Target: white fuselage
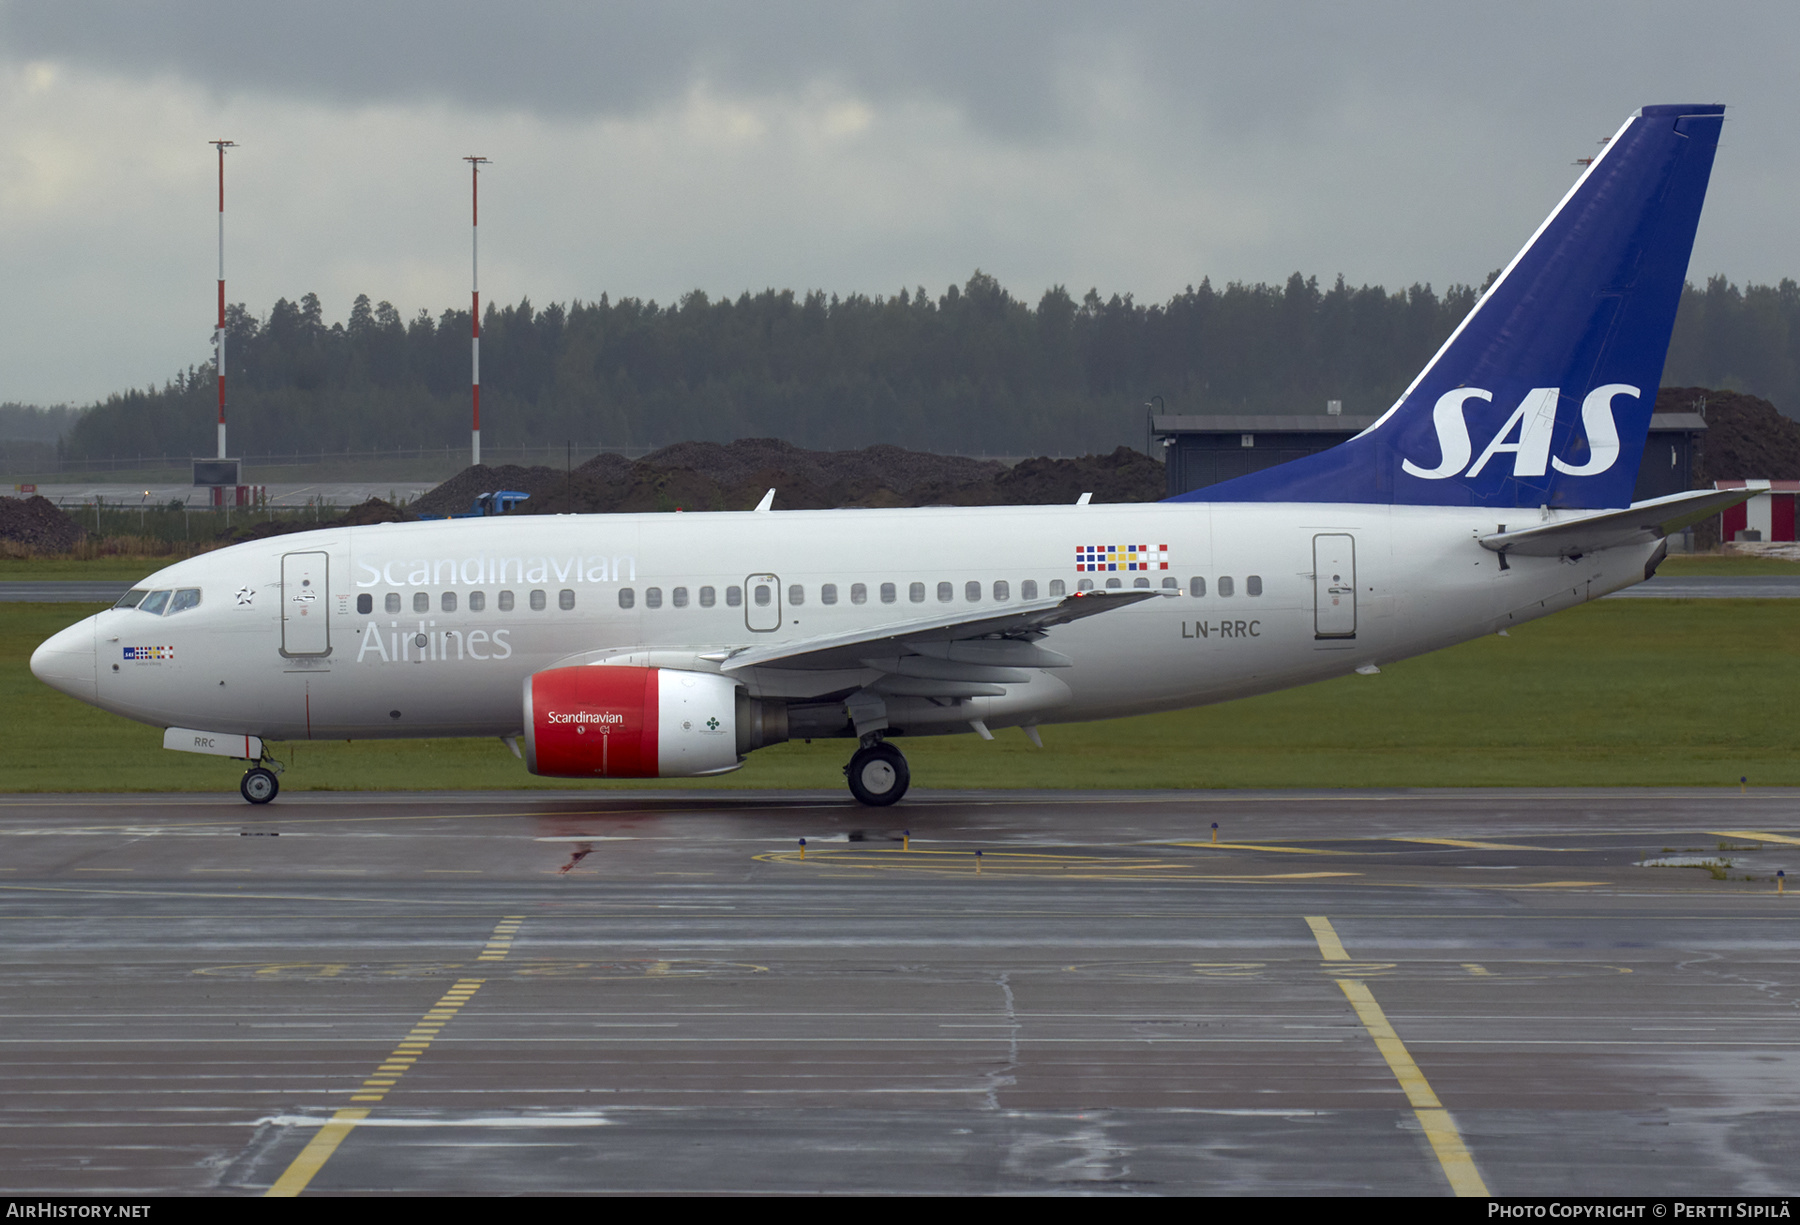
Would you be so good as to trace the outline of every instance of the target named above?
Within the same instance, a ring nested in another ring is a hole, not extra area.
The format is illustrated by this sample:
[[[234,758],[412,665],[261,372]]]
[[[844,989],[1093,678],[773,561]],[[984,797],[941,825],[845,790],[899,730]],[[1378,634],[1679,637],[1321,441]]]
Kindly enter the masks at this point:
[[[1112,581],[1176,593],[1052,628],[1042,645],[1073,661],[1070,667],[1034,670],[1005,694],[949,702],[898,699],[893,729],[914,734],[1093,719],[1195,706],[1307,683],[1471,639],[1641,581],[1654,544],[1612,549],[1576,560],[1499,556],[1476,543],[1508,519],[1538,519],[1540,512],[1367,505],[1154,503],[1128,505],[505,517],[319,530],[234,546],[172,565],[138,584],[143,590],[199,590],[198,602],[177,613],[109,609],[55,636],[33,658],[34,671],[67,692],[136,721],[277,739],[508,735],[521,731],[521,683],[536,670],[601,659],[712,671],[727,651],[1016,605],[1034,583],[1038,599]],[[823,671],[753,667],[737,675],[752,696],[802,701],[852,689],[881,675],[852,668]],[[1156,555],[1147,570],[1076,570],[1078,551],[1096,546],[1146,546]]]

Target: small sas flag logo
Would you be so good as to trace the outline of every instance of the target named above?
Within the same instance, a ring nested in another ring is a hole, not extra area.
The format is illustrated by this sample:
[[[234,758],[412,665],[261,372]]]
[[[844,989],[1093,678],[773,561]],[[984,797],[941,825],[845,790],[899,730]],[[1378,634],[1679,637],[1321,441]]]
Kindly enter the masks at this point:
[[[174,650],[173,646],[128,646],[123,648],[123,659],[128,660],[137,660],[141,661],[154,660],[158,661],[173,660]]]
[[[1151,545],[1076,546],[1076,572],[1134,571],[1169,570],[1169,552],[1167,544]]]

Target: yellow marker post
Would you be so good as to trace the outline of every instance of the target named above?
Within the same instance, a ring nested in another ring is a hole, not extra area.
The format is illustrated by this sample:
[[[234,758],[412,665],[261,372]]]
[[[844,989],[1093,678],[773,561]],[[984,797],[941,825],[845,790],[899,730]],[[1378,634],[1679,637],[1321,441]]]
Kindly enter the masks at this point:
[[[1778,870],[1777,875],[1777,893],[1781,895],[1784,891],[1784,884],[1785,870]]]
[[[806,839],[802,837],[798,841],[800,852],[800,859],[804,862],[806,847]]]
[[[910,851],[910,830],[903,830],[903,851]]]
[[[1747,776],[1740,776],[1740,794],[1747,794]]]
[[[974,852],[976,869],[977,874],[980,874],[982,869],[982,852],[978,850]]]
[[[1218,841],[1218,833],[1219,827],[1217,821],[1211,824],[1211,840],[1215,845]]]

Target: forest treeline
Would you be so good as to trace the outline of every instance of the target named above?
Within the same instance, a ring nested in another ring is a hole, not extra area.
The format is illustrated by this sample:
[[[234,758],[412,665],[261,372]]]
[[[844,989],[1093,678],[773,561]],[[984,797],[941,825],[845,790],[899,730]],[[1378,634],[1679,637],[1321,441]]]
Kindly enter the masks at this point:
[[[1319,413],[1335,398],[1351,416],[1383,411],[1473,305],[1478,289],[1329,285],[1295,274],[1284,284],[1201,284],[1158,304],[1051,289],[1033,307],[980,271],[935,298],[922,288],[884,297],[772,291],[715,300],[698,290],[667,306],[631,298],[569,304],[488,306],[481,324],[483,439],[490,445],[573,443],[583,449],[662,446],[676,441],[776,437],[813,449],[848,449],[880,443],[963,454],[1075,454],[1143,444],[1145,402],[1174,413]],[[468,444],[470,313],[453,309],[406,319],[389,303],[358,296],[346,322],[327,324],[320,300],[311,292],[258,318],[240,304],[228,311],[228,405],[233,453],[253,455]],[[1663,382],[1744,390],[1800,413],[1800,287],[1792,280],[1743,288],[1715,278],[1684,293]],[[162,387],[116,394],[82,414],[62,444],[68,459],[211,453],[216,388],[210,363],[183,371]]]

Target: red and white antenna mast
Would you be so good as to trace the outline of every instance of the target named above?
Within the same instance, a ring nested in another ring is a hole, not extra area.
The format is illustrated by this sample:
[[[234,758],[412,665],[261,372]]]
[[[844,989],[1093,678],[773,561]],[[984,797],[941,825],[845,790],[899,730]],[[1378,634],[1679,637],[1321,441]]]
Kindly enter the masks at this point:
[[[463,159],[471,164],[472,176],[472,437],[472,465],[481,464],[480,445],[480,420],[479,401],[480,397],[479,360],[480,316],[478,266],[478,187],[480,165],[491,164],[489,158],[478,156],[467,156]]]
[[[227,458],[226,421],[226,299],[223,256],[224,220],[224,162],[226,148],[235,147],[235,142],[227,140],[210,141],[218,151],[218,307],[215,341],[218,399],[217,434],[217,458]]]

